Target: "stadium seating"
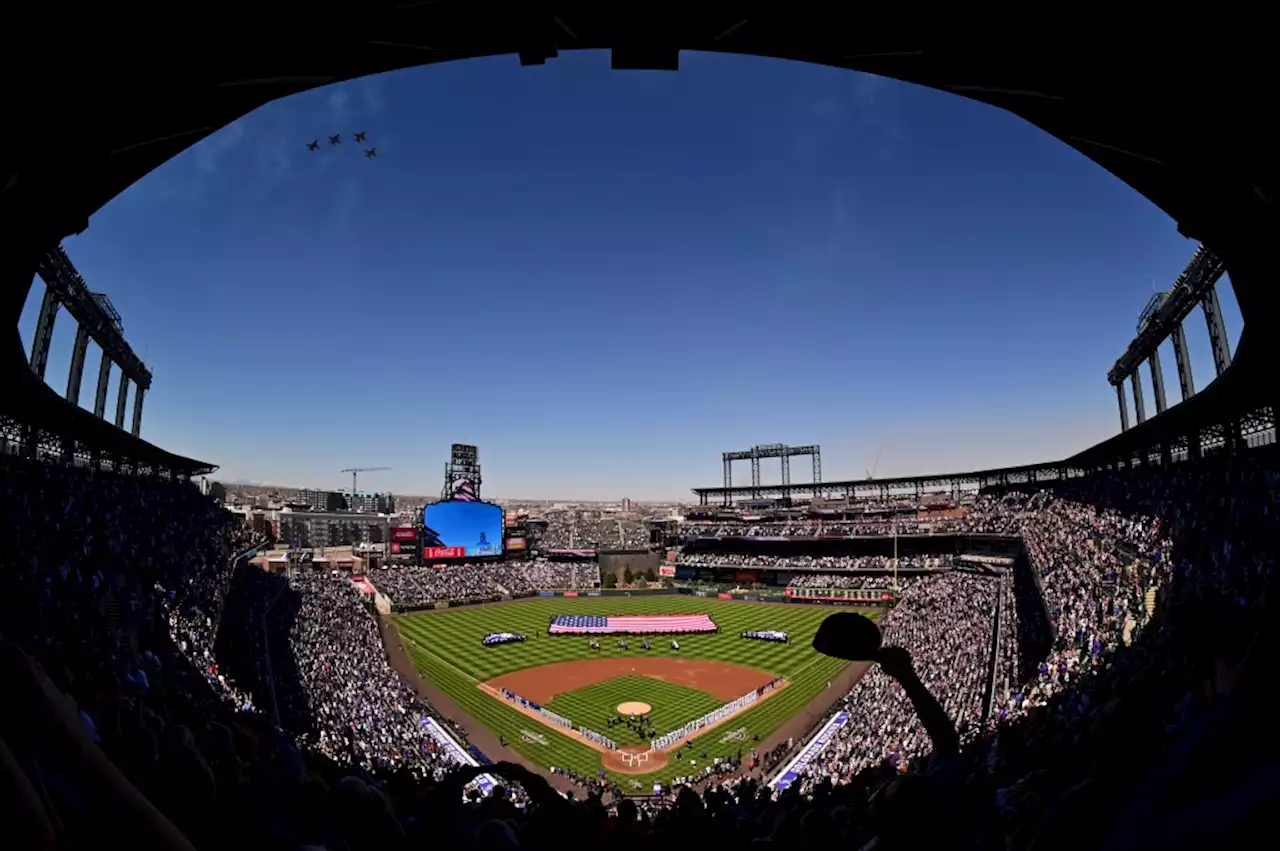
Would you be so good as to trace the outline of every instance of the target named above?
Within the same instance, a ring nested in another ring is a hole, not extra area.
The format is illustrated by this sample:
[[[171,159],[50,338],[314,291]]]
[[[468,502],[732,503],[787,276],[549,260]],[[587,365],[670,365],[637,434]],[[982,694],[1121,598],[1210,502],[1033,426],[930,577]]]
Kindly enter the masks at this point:
[[[600,583],[599,567],[593,563],[557,562],[545,559],[487,564],[482,571],[470,564],[430,566],[426,567],[396,566],[377,570],[367,578],[398,606],[426,606],[439,601],[476,601],[531,594],[541,590],[574,590],[598,587]]]
[[[774,793],[765,783],[793,749],[757,755],[748,774],[722,782],[716,777],[667,797],[618,801],[590,777],[570,800],[521,765],[456,768],[422,731],[422,719],[439,716],[400,681],[388,663],[371,610],[349,583],[322,574],[280,578],[244,568],[236,555],[258,542],[189,484],[11,459],[0,462],[1,635],[0,770],[7,787],[6,848],[211,848],[610,847],[673,842],[702,848],[749,842],[879,848],[1256,847],[1274,791],[1275,748],[1262,718],[1261,668],[1273,651],[1278,488],[1275,458],[1259,449],[1239,456],[1093,474],[1034,492],[1004,494],[985,502],[984,527],[1022,534],[1029,557],[1028,569],[994,578],[946,574],[914,580],[883,623],[887,643],[901,645],[839,702],[852,720],[784,793]],[[463,785],[483,771],[520,788],[462,806]]]

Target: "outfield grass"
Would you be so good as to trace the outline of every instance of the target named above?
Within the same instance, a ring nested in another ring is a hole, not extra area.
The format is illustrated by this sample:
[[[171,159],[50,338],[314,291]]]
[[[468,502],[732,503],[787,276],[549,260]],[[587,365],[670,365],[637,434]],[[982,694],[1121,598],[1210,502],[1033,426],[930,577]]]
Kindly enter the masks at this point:
[[[824,689],[849,663],[817,654],[810,646],[813,635],[831,607],[769,605],[678,596],[628,598],[550,598],[391,617],[412,659],[425,676],[446,691],[475,719],[506,738],[508,745],[540,765],[570,768],[582,774],[595,774],[601,767],[599,753],[536,722],[478,689],[477,685],[505,673],[557,662],[585,659],[669,656],[687,659],[709,659],[754,667],[788,679],[790,686],[695,741],[694,753],[722,757],[736,755],[743,743],[724,740],[727,733],[744,728],[762,741]],[[626,728],[606,728],[604,723],[621,699],[649,702],[659,736],[723,703],[710,695],[645,677],[622,677],[557,696],[549,708],[576,722],[614,737],[622,745],[633,741]],[[641,651],[633,638],[630,650],[617,650],[615,641],[604,635],[599,652],[590,650],[584,637],[546,636],[549,619],[556,614],[674,614],[707,612],[723,630],[719,634],[679,636],[680,651],[671,651],[667,639],[652,640],[652,651]],[[645,777],[611,775],[618,783],[664,781],[688,772],[688,765],[673,760],[666,768]],[[790,633],[790,644],[742,640],[738,634],[751,630],[782,630]],[[480,643],[487,634],[508,631],[529,635],[527,642],[486,648]],[[546,745],[521,740],[521,730],[533,730],[546,738]]]

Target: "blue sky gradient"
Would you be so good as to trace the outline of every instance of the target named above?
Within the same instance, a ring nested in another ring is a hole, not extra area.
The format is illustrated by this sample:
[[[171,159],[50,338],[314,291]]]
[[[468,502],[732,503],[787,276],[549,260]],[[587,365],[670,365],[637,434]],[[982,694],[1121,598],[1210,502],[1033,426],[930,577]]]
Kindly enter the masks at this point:
[[[861,477],[878,456],[880,476],[978,468],[1060,458],[1115,433],[1119,416],[1104,374],[1133,336],[1138,314],[1156,288],[1167,288],[1195,250],[1164,213],[1083,156],[1016,117],[955,96],[836,69],[754,58],[683,53],[680,73],[611,71],[606,53],[584,53],[525,69],[514,56],[461,62],[359,80],[272,103],[219,132],[131,187],[64,245],[92,288],[108,293],[123,317],[127,338],[156,374],[145,408],[143,436],[167,448],[221,464],[223,479],[330,488],[348,487],[344,466],[389,465],[361,481],[361,489],[437,493],[450,442],[478,444],[488,497],[637,499],[683,497],[694,486],[719,483],[720,452],[768,442],[819,443],[827,479]],[[63,390],[75,323],[63,315],[55,333],[48,380]],[[1204,322],[1197,312],[1186,323],[1199,388],[1213,376]],[[1242,324],[1226,281],[1219,288],[1233,349]],[[20,327],[29,346],[44,286],[36,281]],[[91,347],[81,404],[91,408],[98,350]],[[366,161],[349,137],[365,129],[380,158]],[[343,146],[307,152],[307,140],[344,132]],[[1165,352],[1166,390],[1177,398],[1172,352]]]

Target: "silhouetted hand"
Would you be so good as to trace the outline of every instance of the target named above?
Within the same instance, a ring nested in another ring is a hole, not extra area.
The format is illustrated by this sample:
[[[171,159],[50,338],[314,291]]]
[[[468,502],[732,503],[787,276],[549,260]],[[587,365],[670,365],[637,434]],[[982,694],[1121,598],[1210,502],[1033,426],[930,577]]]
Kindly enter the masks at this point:
[[[90,818],[98,818],[97,835],[107,847],[129,847],[137,849],[165,849],[169,851],[194,851],[194,847],[180,830],[154,807],[130,782],[95,744],[78,712],[75,701],[56,686],[37,662],[16,645],[0,636],[0,681],[5,683],[5,724],[22,717],[42,753],[59,761],[89,806]]]
[[[939,702],[919,678],[915,670],[910,653],[904,648],[896,646],[884,646],[878,651],[876,660],[884,671],[903,687],[919,719],[933,741],[936,752],[951,754],[958,753],[959,741],[955,727]]]
[[[6,722],[21,721],[29,731],[38,731],[40,738],[56,737],[56,741],[43,741],[46,748],[58,745],[74,745],[83,750],[97,750],[79,715],[75,701],[56,687],[37,662],[32,659],[14,643],[0,639],[0,679],[7,685]]]
[[[897,646],[884,646],[878,651],[876,660],[886,674],[899,681],[916,677],[911,655],[905,648]]]

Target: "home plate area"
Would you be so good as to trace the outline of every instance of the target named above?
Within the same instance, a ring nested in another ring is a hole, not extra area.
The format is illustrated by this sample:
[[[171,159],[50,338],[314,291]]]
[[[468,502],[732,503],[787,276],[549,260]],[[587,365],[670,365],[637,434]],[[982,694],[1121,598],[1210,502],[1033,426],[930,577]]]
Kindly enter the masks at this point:
[[[602,763],[605,769],[616,773],[628,775],[643,775],[658,771],[666,767],[669,761],[667,753],[663,751],[653,751],[642,746],[625,746],[617,750],[602,753]]]
[[[600,658],[550,664],[509,673],[478,685],[482,691],[560,735],[573,739],[599,753],[603,768],[621,775],[646,775],[666,769],[674,751],[690,747],[691,740],[726,724],[786,686],[787,681],[761,669],[702,659],[644,658]],[[695,758],[688,749],[680,755]],[[738,724],[730,724],[726,730],[742,727]]]

